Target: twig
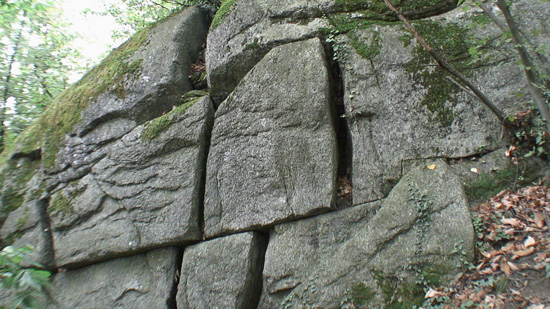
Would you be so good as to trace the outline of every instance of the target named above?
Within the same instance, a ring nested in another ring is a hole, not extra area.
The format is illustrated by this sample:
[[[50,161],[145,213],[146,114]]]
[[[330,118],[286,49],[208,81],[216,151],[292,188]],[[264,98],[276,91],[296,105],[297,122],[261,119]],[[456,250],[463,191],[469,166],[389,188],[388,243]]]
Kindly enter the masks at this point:
[[[457,78],[469,88],[484,105],[488,107],[497,118],[502,125],[507,126],[507,122],[505,114],[479,89],[470,82],[467,78],[448,63],[436,52],[433,49],[416,30],[410,23],[406,17],[392,4],[390,0],[383,0],[386,4],[398,17],[423,47],[436,61],[439,65],[441,67]]]
[[[532,98],[536,104],[546,125],[547,131],[550,132],[550,113],[547,108],[546,103],[539,88],[534,85],[540,84],[538,81],[538,77],[533,73],[534,68],[533,64],[521,37],[518,26],[513,18],[507,5],[506,4],[505,0],[497,0],[497,5],[503,14],[511,33],[513,42],[518,52],[528,84],[528,90]]]

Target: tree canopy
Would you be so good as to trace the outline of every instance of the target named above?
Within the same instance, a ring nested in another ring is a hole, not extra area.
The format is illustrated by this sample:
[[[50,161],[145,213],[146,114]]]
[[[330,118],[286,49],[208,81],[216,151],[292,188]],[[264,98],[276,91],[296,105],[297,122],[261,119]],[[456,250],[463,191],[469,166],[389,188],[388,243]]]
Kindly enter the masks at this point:
[[[67,87],[69,83],[69,73],[77,68],[80,54],[70,45],[75,37],[67,32],[67,24],[61,21],[61,13],[58,0],[1,0],[0,5],[0,58],[1,62],[0,73],[0,152],[34,119],[51,103],[55,96]]]

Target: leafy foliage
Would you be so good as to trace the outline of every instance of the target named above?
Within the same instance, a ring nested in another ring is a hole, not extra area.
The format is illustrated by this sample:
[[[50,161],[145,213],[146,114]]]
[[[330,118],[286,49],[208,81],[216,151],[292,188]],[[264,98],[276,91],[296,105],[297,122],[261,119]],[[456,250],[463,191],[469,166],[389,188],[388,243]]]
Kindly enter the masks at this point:
[[[68,73],[79,68],[77,59],[81,55],[69,45],[75,37],[66,31],[68,25],[60,21],[61,11],[56,8],[57,0],[10,0],[1,2],[0,9],[0,60],[3,64],[0,68],[0,151],[4,149],[4,145],[10,142],[14,137],[25,129],[33,119],[37,118],[56,96],[68,86]]]
[[[47,289],[50,285],[49,278],[51,274],[49,271],[32,268],[26,268],[21,265],[30,265],[33,267],[40,267],[40,265],[29,259],[29,255],[33,248],[29,246],[18,248],[7,246],[0,253],[0,286],[3,290],[7,290],[10,295],[10,301],[6,308],[36,308],[41,307],[41,300],[48,299]]]
[[[122,0],[122,6],[114,4],[109,5],[102,11],[94,11],[88,10],[87,13],[105,16],[112,16],[118,24],[123,26],[122,30],[118,30],[113,33],[114,38],[128,37],[133,33],[151,24],[164,18],[173,13],[193,5],[201,5],[214,10],[221,5],[222,1],[218,0],[149,0],[145,1],[141,0]]]

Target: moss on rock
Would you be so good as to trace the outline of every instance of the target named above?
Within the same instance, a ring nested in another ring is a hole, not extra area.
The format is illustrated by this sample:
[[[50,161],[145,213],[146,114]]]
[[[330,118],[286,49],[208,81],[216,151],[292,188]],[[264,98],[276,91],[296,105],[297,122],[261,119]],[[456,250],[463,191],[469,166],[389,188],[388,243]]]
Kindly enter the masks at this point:
[[[50,168],[54,167],[57,154],[64,136],[72,131],[74,127],[81,119],[81,112],[100,95],[110,91],[120,98],[126,97],[125,84],[128,79],[135,78],[141,69],[141,59],[132,61],[128,60],[146,41],[150,27],[137,32],[133,37],[116,49],[104,60],[90,71],[79,81],[60,94],[45,111],[41,118],[36,121],[16,139],[14,149],[7,149],[4,153],[4,157],[14,150],[27,152],[42,148],[42,160],[45,167]]]
[[[223,1],[220,7],[216,13],[212,21],[210,28],[212,30],[219,26],[230,12],[234,9],[234,4],[239,0],[223,0]]]
[[[15,210],[21,206],[25,200],[25,196],[27,192],[27,184],[36,173],[38,170],[40,161],[25,159],[21,159],[17,160],[8,160],[1,173],[0,178],[0,186],[2,194],[0,198],[2,207],[0,211],[6,214]]]
[[[170,128],[173,124],[177,122],[178,118],[182,115],[192,106],[198,101],[200,100],[202,96],[198,97],[192,95],[201,94],[205,92],[199,91],[192,91],[193,94],[185,94],[182,100],[182,104],[175,108],[170,112],[152,120],[145,124],[145,127],[143,131],[141,136],[142,140],[146,141],[150,141],[156,138],[163,132]]]
[[[437,66],[429,54],[419,45],[417,48],[415,57],[408,65],[407,69],[412,75],[415,82],[424,86],[427,91],[422,100],[421,105],[426,107],[432,114],[431,118],[437,122],[441,128],[450,127],[455,119],[454,107],[457,103],[457,93],[462,90],[447,78],[448,74],[445,70]],[[415,22],[415,26],[420,34],[426,39],[431,46],[441,54],[452,52],[448,57],[448,61],[456,68],[464,74],[469,75],[470,63],[471,58],[468,53],[468,47],[464,39],[467,35],[468,29],[454,23],[442,24],[437,22],[427,21]],[[405,45],[407,40],[403,40]]]

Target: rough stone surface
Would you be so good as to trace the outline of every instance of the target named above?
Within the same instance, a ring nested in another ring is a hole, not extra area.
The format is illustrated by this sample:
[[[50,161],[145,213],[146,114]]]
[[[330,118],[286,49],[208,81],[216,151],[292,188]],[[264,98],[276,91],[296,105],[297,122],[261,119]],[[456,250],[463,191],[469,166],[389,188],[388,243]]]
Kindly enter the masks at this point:
[[[403,175],[402,168],[408,161],[423,158],[459,158],[473,155],[485,150],[497,149],[501,144],[501,127],[494,116],[485,106],[452,83],[441,69],[429,65],[434,63],[410,35],[399,25],[380,26],[374,25],[362,30],[357,30],[351,35],[340,37],[340,44],[348,46],[345,56],[339,59],[344,87],[345,115],[351,135],[353,154],[353,195],[354,205],[382,198],[387,195],[393,184]],[[527,102],[512,95],[522,88],[517,85],[523,85],[522,75],[510,58],[500,59],[495,56],[496,66],[472,66],[466,73],[498,106],[507,112],[512,113],[525,106]],[[457,49],[453,55],[467,54],[467,47],[461,46],[447,31],[462,29],[466,35],[465,21],[457,21],[457,16],[449,15],[449,20],[427,22],[418,28],[424,31],[434,46]],[[349,36],[371,46],[361,54],[350,46],[354,44]],[[467,66],[467,62],[453,61],[454,66]]]
[[[208,78],[214,103],[218,104],[226,98],[250,69],[273,47],[322,35],[321,28],[330,29],[331,22],[326,17],[333,19],[332,15],[338,12],[360,10],[371,18],[383,20],[393,19],[385,5],[374,4],[370,1],[348,4],[344,1],[320,0],[316,1],[300,0],[241,0],[233,4],[228,14],[217,27],[213,28],[209,34],[206,54]],[[443,1],[430,1],[394,1],[397,6],[415,14],[407,14],[411,18],[420,18],[446,11],[454,7],[454,1],[445,0]]]
[[[362,304],[375,307],[388,302],[392,295],[383,295],[382,286],[390,285],[397,294],[401,286],[417,279],[417,271],[436,272],[444,283],[460,271],[461,258],[472,260],[474,251],[474,233],[467,205],[459,179],[441,160],[433,171],[423,166],[414,169],[399,182],[385,200],[366,204],[300,221],[277,226],[271,234],[265,260],[263,292],[259,308],[289,307],[296,308],[305,306],[327,308],[338,307],[339,303],[360,287],[364,291],[371,291],[370,302]],[[454,252],[455,246],[463,246],[466,257]]]
[[[54,180],[65,182],[84,176],[90,170],[91,166],[111,151],[111,144],[137,126],[168,111],[174,106],[178,105],[182,95],[192,89],[188,76],[188,71],[197,58],[202,45],[205,41],[208,25],[207,15],[195,6],[167,19],[150,29],[145,43],[125,60],[130,63],[134,61],[141,61],[140,71],[133,76],[125,77],[124,92],[123,97],[115,91],[108,91],[94,99],[82,113],[82,119],[74,130],[74,134],[65,141],[65,146],[60,152],[58,162],[63,171],[57,175]]]
[[[178,308],[256,308],[261,292],[261,274],[265,249],[267,242],[262,235],[255,232],[249,232],[224,237],[200,243],[186,248],[183,259],[181,278],[178,288],[177,301]]]
[[[318,38],[306,41],[288,44],[274,49],[245,77],[237,89],[217,110],[208,161],[205,201],[205,234],[209,237],[233,231],[239,231],[272,224],[281,221],[330,209],[334,197],[337,163],[337,153],[335,135],[331,119],[328,75],[323,49]]]
[[[60,265],[87,263],[135,251],[164,245],[177,244],[200,239],[201,235],[199,209],[200,209],[207,142],[213,119],[213,107],[208,97],[204,97],[183,113],[179,113],[177,109],[162,117],[172,119],[174,123],[150,142],[143,137],[144,131],[150,130],[162,120],[155,120],[138,127],[115,144],[110,153],[92,168],[92,172],[80,180],[72,183],[54,195],[49,207],[54,234],[56,261]]]
[[[53,256],[53,247],[51,235],[49,231],[49,224],[46,213],[47,202],[43,200],[34,200],[24,204],[14,211],[10,213],[5,223],[0,230],[0,237],[6,245],[11,245],[15,247],[22,247],[29,245],[34,249],[29,258],[34,261],[47,267],[54,265]]]
[[[58,308],[171,308],[172,291],[174,287],[177,271],[176,267],[178,250],[174,248],[164,248],[130,257],[116,259],[82,268],[63,272],[56,274],[53,280],[52,296],[55,303],[50,307]]]

